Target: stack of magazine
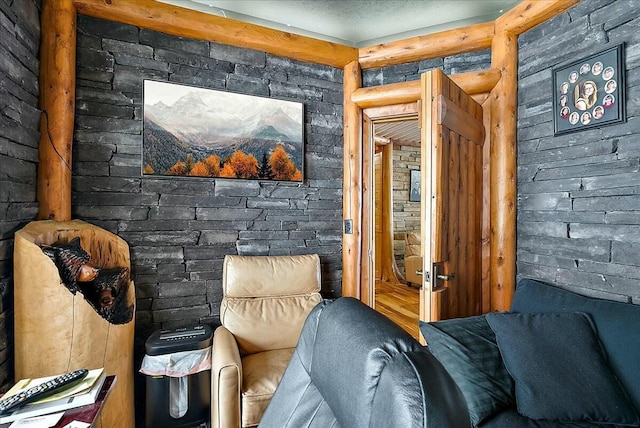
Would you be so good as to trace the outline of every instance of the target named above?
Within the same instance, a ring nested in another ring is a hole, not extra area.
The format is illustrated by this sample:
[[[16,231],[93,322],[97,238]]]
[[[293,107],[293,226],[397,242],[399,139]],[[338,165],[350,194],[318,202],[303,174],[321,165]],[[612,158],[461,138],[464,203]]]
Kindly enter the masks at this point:
[[[80,382],[68,388],[63,388],[54,394],[21,407],[10,413],[6,414],[0,416],[0,424],[11,422],[17,420],[51,413],[60,412],[73,408],[95,403],[105,381],[106,375],[103,368],[90,370],[86,377]],[[6,398],[10,396],[21,392],[34,386],[52,379],[57,376],[52,376],[34,379],[23,379],[17,382],[2,398]]]

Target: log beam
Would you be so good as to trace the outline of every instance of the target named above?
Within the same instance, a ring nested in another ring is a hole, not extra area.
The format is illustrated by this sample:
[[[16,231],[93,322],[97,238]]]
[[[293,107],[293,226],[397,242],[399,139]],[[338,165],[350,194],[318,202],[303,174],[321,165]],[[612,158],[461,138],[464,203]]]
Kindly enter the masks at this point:
[[[495,34],[505,32],[513,33],[517,36],[542,23],[564,12],[574,5],[579,3],[580,0],[528,0],[520,3],[495,20]]]
[[[263,51],[275,55],[296,60],[332,66],[340,68],[357,59],[359,50],[344,45],[271,29],[253,24],[183,8],[151,0],[72,0],[79,13],[102,19],[124,23],[176,36],[216,42],[239,47]]]
[[[358,61],[353,61],[344,68],[344,78],[343,82],[344,96],[344,158],[343,201],[343,218],[352,221],[352,234],[343,233],[343,246],[342,257],[343,261],[342,278],[342,296],[360,297],[361,266],[363,262],[361,249],[362,243],[362,188],[360,184],[362,177],[362,109],[351,100],[352,93],[362,85],[362,74]]]
[[[37,193],[39,208],[38,219],[47,219],[61,221],[71,220],[71,169],[75,106],[76,42],[76,10],[71,0],[45,0],[41,17],[40,102],[41,113]]]
[[[476,51],[491,47],[492,39],[494,35],[494,22],[488,22],[431,34],[423,36],[419,36],[394,42],[386,43],[359,49],[359,60],[362,69],[369,69],[435,58]]]
[[[356,89],[353,94],[351,100],[363,109],[387,105],[391,105],[411,103],[420,99],[421,93],[421,88],[420,81],[401,82],[372,87]],[[501,75],[500,69],[489,69],[487,70],[476,71],[457,74],[450,76],[453,81],[466,92],[471,95],[487,93],[491,91],[499,80]]]
[[[509,310],[515,289],[516,259],[516,214],[517,204],[516,200],[517,142],[517,72],[518,40],[517,35],[504,31],[495,36],[492,47],[492,66],[501,70],[502,77],[492,92],[491,109],[490,192],[490,220],[491,240],[490,244],[491,310],[505,311]]]

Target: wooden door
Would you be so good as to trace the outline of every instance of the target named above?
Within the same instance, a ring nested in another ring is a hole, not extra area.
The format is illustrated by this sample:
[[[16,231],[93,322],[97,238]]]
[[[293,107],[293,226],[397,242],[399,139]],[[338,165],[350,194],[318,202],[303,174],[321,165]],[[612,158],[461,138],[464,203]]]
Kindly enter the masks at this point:
[[[429,321],[475,315],[482,313],[482,277],[481,273],[482,217],[482,173],[484,132],[482,107],[448,78],[440,69],[434,69],[422,75],[422,98],[421,117],[422,129],[421,184],[422,188],[421,211],[423,266],[424,276],[420,299],[420,320]]]
[[[382,242],[383,244],[382,227],[383,208],[382,191],[382,153],[375,153],[374,156],[374,231],[375,229],[374,238],[375,257],[373,261],[374,265],[375,279],[380,281],[382,278]]]

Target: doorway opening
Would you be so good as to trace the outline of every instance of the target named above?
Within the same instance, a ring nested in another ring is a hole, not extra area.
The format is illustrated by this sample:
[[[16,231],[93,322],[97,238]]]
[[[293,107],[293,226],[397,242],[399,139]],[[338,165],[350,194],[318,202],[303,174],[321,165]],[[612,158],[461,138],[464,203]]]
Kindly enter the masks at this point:
[[[420,207],[420,176],[421,144],[420,129],[417,115],[401,117],[390,117],[374,121],[372,130],[373,140],[373,212],[373,237],[374,245],[373,270],[374,274],[373,307],[396,323],[419,340],[420,281],[414,271],[421,270],[422,260],[420,253],[419,242],[421,234]]]
[[[417,118],[420,131],[420,226],[422,267],[420,271],[419,320],[431,321],[475,315],[482,312],[488,301],[488,294],[484,292],[485,278],[485,242],[489,242],[488,207],[483,189],[488,185],[487,161],[489,153],[488,135],[485,131],[490,109],[486,109],[458,86],[439,69],[433,69],[421,75],[421,98],[414,103],[366,108],[362,110],[362,246],[360,300],[376,308],[376,267],[382,279],[392,278],[399,270],[394,258],[376,257],[375,250],[376,221],[374,217],[375,209],[375,166],[376,162],[375,137],[381,123]],[[391,215],[380,216],[382,251],[393,247],[394,236]],[[382,150],[381,163],[389,165],[386,182],[393,176],[393,144],[386,144]],[[388,206],[394,205],[391,191],[382,187]]]

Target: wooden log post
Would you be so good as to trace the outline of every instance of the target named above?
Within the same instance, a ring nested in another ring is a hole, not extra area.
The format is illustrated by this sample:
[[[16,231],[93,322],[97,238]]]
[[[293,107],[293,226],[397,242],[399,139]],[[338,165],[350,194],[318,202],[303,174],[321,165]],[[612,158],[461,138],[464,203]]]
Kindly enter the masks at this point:
[[[510,308],[515,289],[516,259],[516,212],[517,208],[516,193],[516,181],[517,161],[516,157],[517,141],[517,72],[518,40],[514,33],[503,31],[495,36],[492,47],[492,67],[500,69],[502,76],[492,93],[491,110],[491,129],[490,174],[491,192],[490,196],[491,248],[490,274],[491,280],[491,310],[505,311]]]
[[[42,111],[40,123],[40,134],[37,193],[39,204],[38,218],[62,221],[71,220],[71,166],[75,105],[76,33],[76,10],[71,0],[44,0],[41,22],[40,77],[40,107]]]
[[[343,247],[342,296],[360,297],[360,275],[362,256],[361,250],[362,240],[361,218],[362,204],[362,188],[360,183],[362,175],[362,143],[361,139],[362,117],[362,109],[351,100],[351,96],[354,91],[361,87],[362,82],[361,69],[358,62],[354,61],[348,64],[344,69],[344,81],[343,85],[344,93],[344,144],[343,219],[352,222],[351,233],[347,233],[343,228]]]

